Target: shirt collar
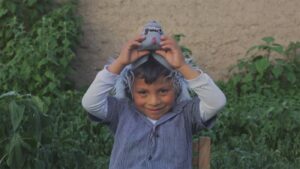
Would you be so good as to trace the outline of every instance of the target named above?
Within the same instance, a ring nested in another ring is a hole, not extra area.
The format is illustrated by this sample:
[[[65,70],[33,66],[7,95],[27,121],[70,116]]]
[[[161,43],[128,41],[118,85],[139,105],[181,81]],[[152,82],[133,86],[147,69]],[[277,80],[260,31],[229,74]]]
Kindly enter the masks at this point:
[[[134,105],[134,103],[131,105],[135,113],[136,112],[147,124],[148,125],[151,127],[160,125],[164,123],[170,119],[181,113],[183,113],[183,111],[182,111],[184,107],[189,101],[187,99],[186,101],[182,101],[178,103],[176,101],[173,107],[169,112],[164,115],[159,119],[158,119],[156,123],[154,125],[153,123],[149,121],[148,117],[146,116],[142,113],[138,111]]]

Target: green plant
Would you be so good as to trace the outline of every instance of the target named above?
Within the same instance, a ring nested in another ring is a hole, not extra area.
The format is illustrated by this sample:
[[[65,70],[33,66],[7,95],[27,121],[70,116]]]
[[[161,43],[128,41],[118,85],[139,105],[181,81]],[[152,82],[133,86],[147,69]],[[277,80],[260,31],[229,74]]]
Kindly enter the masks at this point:
[[[73,49],[79,34],[79,27],[77,19],[74,16],[74,4],[67,4],[57,8],[56,8],[42,16],[36,16],[36,13],[31,14],[34,19],[29,22],[33,25],[27,26],[24,20],[26,18],[20,18],[19,13],[8,12],[0,20],[5,23],[3,27],[5,28],[0,33],[4,39],[1,39],[0,68],[0,83],[1,81],[0,93],[11,90],[17,91],[23,93],[31,93],[35,95],[58,95],[60,90],[66,88],[71,85],[66,81],[67,75],[71,70],[69,64],[74,55]],[[12,8],[21,8],[21,4],[4,1],[1,4],[11,4]],[[10,11],[3,8],[1,9],[5,11]],[[23,3],[24,8],[28,8]],[[31,3],[38,2],[36,1],[32,1]]]
[[[35,158],[38,158],[38,150],[43,146],[41,143],[43,138],[47,138],[47,136],[43,134],[44,129],[49,125],[47,122],[48,117],[43,112],[43,103],[39,97],[28,95],[21,95],[15,92],[8,92],[0,95],[0,108],[1,112],[0,117],[1,130],[0,134],[1,138],[0,153],[1,157],[0,166],[7,166],[12,169],[27,168],[35,164]]]
[[[22,0],[24,1],[18,0],[1,0],[0,3],[0,37],[0,49],[1,51],[9,40],[13,39],[15,33],[11,30],[13,22],[20,23],[24,29],[25,31],[29,31],[36,21],[37,21],[44,15],[50,11],[53,5],[52,0]]]
[[[285,94],[278,93],[274,93],[270,96],[258,93],[254,93],[240,96],[238,100],[232,97],[228,98],[228,103],[225,109],[220,114],[213,130],[206,133],[213,138],[213,168],[230,168],[233,166],[239,166],[239,168],[298,168],[300,164],[300,143],[299,145],[300,137],[297,133],[299,129],[300,119],[299,111],[300,101],[299,88],[297,92],[292,90],[287,90]]]
[[[8,168],[13,169],[26,168],[30,169],[34,168],[38,169],[47,168],[75,168],[79,169],[88,168],[107,168],[110,152],[112,145],[112,138],[107,128],[101,125],[89,121],[85,112],[81,107],[80,100],[82,97],[82,92],[71,91],[61,92],[60,96],[56,98],[50,97],[39,97],[26,94],[22,95],[12,91],[5,93],[0,96],[0,143],[0,168]]]
[[[240,61],[232,71],[232,76],[225,82],[220,83],[223,90],[228,100],[225,109],[220,113],[215,126],[213,130],[204,131],[204,134],[209,135],[214,141],[212,164],[213,168],[233,168],[237,166],[241,168],[299,168],[300,164],[300,138],[298,134],[300,123],[299,67],[299,42],[293,42],[286,48],[279,44],[275,44],[273,38],[263,38],[265,44],[256,46],[250,48],[247,54],[251,54],[251,58]],[[274,57],[273,53],[279,54],[280,59]]]
[[[247,52],[246,56],[250,55],[250,58],[241,60],[231,70],[233,77],[229,80],[229,84],[234,88],[239,95],[246,93],[255,92],[268,92],[269,89],[272,92],[291,87],[297,83],[299,78],[299,53],[296,52],[299,51],[300,47],[299,43],[292,43],[285,49],[282,45],[275,43],[275,39],[271,37],[263,38],[264,44],[251,47]],[[281,58],[276,58],[271,54],[276,54],[281,56]]]

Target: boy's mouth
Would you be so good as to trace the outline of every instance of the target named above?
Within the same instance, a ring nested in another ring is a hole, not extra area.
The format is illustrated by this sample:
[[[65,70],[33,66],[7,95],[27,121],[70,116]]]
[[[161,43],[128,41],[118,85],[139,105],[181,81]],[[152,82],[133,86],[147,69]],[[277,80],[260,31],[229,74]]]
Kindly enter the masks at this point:
[[[163,109],[163,107],[158,107],[160,108],[146,108],[150,111],[159,111]]]

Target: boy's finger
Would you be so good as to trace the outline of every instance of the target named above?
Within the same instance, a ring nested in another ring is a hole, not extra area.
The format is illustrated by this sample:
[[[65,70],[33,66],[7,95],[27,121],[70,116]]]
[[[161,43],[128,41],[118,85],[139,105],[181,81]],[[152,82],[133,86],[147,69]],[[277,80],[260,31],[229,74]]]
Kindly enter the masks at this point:
[[[136,41],[132,41],[131,46],[133,48],[137,48],[142,44],[140,42]]]
[[[146,50],[142,50],[138,52],[139,57],[142,56],[149,54],[150,52]]]
[[[134,40],[140,42],[144,40],[145,38],[145,36],[143,35],[138,35],[138,36],[134,38]]]
[[[170,44],[165,44],[167,45],[162,45],[161,48],[166,51],[167,50],[174,50],[175,49],[174,45]]]
[[[168,54],[169,50],[156,50],[155,53],[165,58],[167,57],[167,52]]]
[[[136,50],[135,51],[135,55],[134,53],[133,58],[132,62],[133,62],[142,57],[150,53],[148,52],[150,51],[140,50],[142,51]]]
[[[162,35],[161,38],[161,40],[167,40],[169,37],[165,35]]]
[[[177,45],[177,42],[175,40],[171,39],[161,39],[160,45],[164,45],[168,44],[175,45],[173,46]]]
[[[173,37],[165,36],[167,35],[162,35],[161,37],[161,41],[171,41],[176,43],[176,41]]]
[[[155,53],[159,55],[164,56],[165,53],[167,53],[163,50],[156,50]]]
[[[161,41],[160,44],[161,48],[163,46],[168,46],[166,45],[171,46],[169,45],[173,46],[176,45],[171,41]]]

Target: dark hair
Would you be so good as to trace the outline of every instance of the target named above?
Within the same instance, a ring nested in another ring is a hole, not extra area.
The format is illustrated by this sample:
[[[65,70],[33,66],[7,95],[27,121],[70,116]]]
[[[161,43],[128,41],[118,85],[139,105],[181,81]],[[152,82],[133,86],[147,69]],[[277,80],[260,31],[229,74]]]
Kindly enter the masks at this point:
[[[171,73],[172,72],[157,61],[157,60],[152,57],[154,56],[150,56],[148,60],[144,63],[140,65],[140,66],[133,70],[134,77],[144,79],[145,83],[147,84],[151,84],[155,82],[159,77],[166,77],[170,75]]]

